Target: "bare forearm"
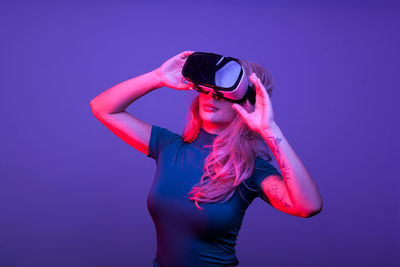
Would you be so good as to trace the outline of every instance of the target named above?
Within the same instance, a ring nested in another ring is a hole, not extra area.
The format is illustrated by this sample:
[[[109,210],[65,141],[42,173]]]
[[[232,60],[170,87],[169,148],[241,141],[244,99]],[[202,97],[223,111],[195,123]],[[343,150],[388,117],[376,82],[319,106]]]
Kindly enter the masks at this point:
[[[160,81],[159,76],[154,72],[156,71],[152,71],[136,77],[135,77],[120,83],[108,89],[97,96],[90,102],[92,110],[95,112],[110,113],[108,114],[116,113],[124,111],[127,107],[137,99],[148,93],[153,90],[154,90],[163,86]]]
[[[282,173],[289,194],[293,204],[295,206],[305,214],[312,212],[319,212],[322,208],[322,200],[319,192],[310,174],[304,165],[290,145],[277,125],[274,125],[274,127],[261,133],[262,136],[265,140],[276,158]]]

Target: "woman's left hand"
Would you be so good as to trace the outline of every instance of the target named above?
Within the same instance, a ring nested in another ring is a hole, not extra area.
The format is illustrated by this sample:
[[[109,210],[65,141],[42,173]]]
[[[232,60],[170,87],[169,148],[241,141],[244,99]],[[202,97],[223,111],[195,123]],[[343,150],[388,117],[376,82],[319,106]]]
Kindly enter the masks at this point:
[[[250,113],[245,110],[241,105],[234,103],[232,107],[243,119],[247,124],[249,128],[261,134],[266,131],[272,130],[276,125],[274,118],[271,100],[264,86],[254,72],[250,77],[250,79],[256,87],[256,95],[255,110]]]

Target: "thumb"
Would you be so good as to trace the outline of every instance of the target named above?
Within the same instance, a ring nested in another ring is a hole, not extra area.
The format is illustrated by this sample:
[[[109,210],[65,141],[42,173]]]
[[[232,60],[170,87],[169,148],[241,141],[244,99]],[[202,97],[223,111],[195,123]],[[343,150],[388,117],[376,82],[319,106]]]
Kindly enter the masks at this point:
[[[234,103],[232,106],[233,109],[245,120],[246,120],[248,113],[243,107],[238,104]]]
[[[179,83],[176,88],[179,90],[189,90],[190,88],[190,84]]]

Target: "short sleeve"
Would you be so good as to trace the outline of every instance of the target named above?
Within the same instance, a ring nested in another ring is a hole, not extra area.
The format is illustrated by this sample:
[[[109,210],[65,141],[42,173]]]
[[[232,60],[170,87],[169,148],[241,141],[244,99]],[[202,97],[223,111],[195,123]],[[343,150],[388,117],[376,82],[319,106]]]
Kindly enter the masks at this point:
[[[264,193],[261,187],[261,184],[263,180],[267,177],[272,174],[277,174],[281,176],[282,176],[280,172],[270,163],[267,161],[263,159],[258,157],[259,158],[256,158],[255,166],[253,174],[253,186],[255,187],[258,198],[259,197],[265,201],[269,203],[270,203],[270,201],[266,195]]]
[[[158,161],[159,156],[166,147],[172,144],[181,137],[181,136],[165,128],[157,126],[158,125],[152,125],[151,129],[151,133],[148,150],[148,154],[147,157],[153,158],[157,163]]]

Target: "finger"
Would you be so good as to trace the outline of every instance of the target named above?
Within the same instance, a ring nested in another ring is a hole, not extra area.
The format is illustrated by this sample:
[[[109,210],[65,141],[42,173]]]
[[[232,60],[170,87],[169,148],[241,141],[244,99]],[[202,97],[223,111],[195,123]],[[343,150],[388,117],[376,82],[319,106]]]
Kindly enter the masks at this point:
[[[234,103],[232,106],[233,109],[245,120],[246,120],[248,113],[243,107],[238,104]]]
[[[189,89],[194,91],[198,91],[195,89],[195,87],[193,83],[189,82]]]
[[[187,82],[187,86],[189,87],[189,90],[193,90],[193,83],[189,82]]]
[[[253,83],[256,90],[256,103],[258,102],[257,99],[259,99],[259,97],[263,97],[262,94],[262,92],[260,90],[260,86],[256,77],[255,73],[253,73],[250,77],[250,79]]]
[[[259,78],[257,77],[255,73],[253,73],[250,77],[251,80],[254,84],[256,88],[256,95],[258,95],[262,97],[263,98],[269,99],[269,96],[264,86],[261,82]]]
[[[188,84],[181,83],[177,85],[177,89],[182,90],[190,90],[191,86]]]
[[[191,51],[189,50],[190,51],[185,51],[181,53],[180,52],[180,57],[183,58],[187,57],[195,51]]]
[[[183,79],[183,85],[184,83],[186,87],[187,85],[188,89],[193,89],[192,86],[193,88],[193,83],[190,83],[192,82],[185,80],[187,79]]]

